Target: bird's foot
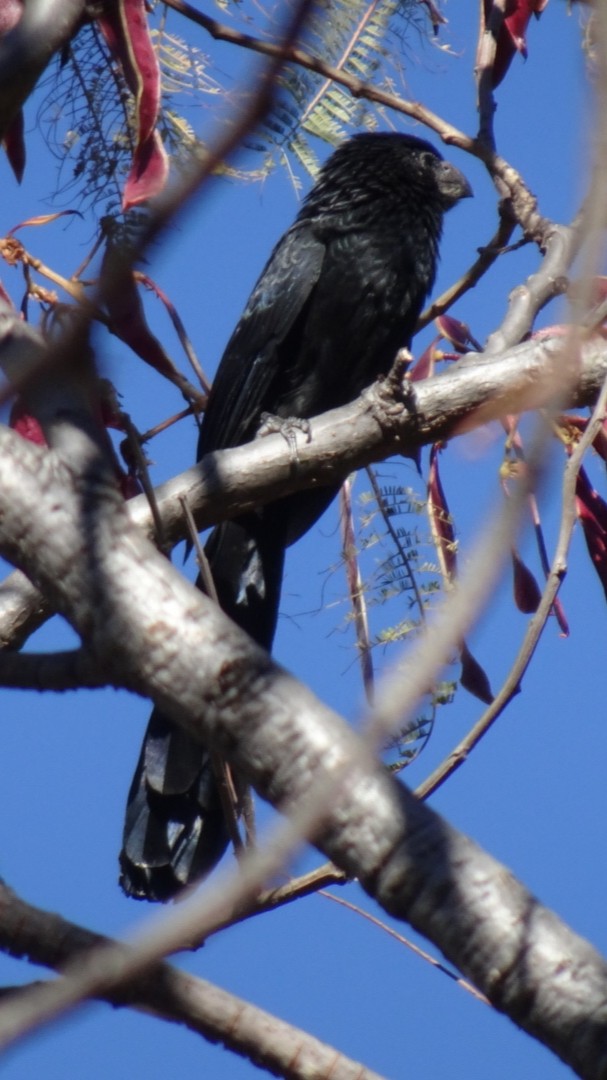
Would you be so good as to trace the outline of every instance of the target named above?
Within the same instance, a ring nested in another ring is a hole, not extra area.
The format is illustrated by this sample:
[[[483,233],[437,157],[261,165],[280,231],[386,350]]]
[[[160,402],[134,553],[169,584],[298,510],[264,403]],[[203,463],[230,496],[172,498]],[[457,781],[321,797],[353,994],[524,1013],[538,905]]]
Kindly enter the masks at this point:
[[[293,417],[284,418],[270,413],[262,413],[260,426],[255,437],[262,437],[279,432],[285,439],[290,450],[293,463],[297,465],[299,461],[296,432],[300,431],[305,434],[307,443],[311,441],[311,427],[308,419]]]

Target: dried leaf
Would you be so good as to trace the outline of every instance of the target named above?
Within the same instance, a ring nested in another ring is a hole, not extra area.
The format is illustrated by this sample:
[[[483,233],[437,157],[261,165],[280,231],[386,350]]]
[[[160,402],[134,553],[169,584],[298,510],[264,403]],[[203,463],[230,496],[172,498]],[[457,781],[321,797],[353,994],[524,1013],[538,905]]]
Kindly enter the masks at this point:
[[[7,234],[7,236],[12,236],[20,229],[25,227],[45,225],[65,216],[74,215],[83,216],[78,210],[72,209],[65,209],[65,210],[37,216],[27,219],[14,226]]]
[[[442,571],[447,581],[452,581],[456,573],[456,542],[452,521],[439,473],[438,458],[439,451],[436,444],[431,448],[428,484],[428,511],[432,533]]]
[[[413,365],[409,371],[408,376],[411,381],[420,381],[435,375],[435,365],[438,358],[437,353],[436,346],[439,340],[437,337],[428,346],[419,358]]]

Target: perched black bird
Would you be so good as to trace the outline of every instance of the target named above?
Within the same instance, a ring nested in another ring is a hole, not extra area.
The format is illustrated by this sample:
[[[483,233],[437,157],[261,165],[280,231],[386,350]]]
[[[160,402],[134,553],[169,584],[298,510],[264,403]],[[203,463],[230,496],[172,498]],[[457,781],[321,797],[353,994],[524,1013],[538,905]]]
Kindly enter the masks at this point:
[[[426,142],[408,134],[360,134],[338,148],[324,166],[294,223],[275,247],[223,355],[205,413],[197,455],[246,443],[255,437],[263,412],[282,418],[307,418],[347,403],[390,368],[400,347],[408,346],[425,299],[434,282],[444,212],[472,191],[465,177]],[[155,711],[152,716],[128,800],[121,861],[121,885],[130,896],[166,901],[185,884],[209,872],[227,848],[228,836],[207,751]],[[226,613],[266,649],[271,649],[277,619],[285,549],[307,531],[337,494],[335,488],[294,494],[214,529],[205,546],[220,604]]]

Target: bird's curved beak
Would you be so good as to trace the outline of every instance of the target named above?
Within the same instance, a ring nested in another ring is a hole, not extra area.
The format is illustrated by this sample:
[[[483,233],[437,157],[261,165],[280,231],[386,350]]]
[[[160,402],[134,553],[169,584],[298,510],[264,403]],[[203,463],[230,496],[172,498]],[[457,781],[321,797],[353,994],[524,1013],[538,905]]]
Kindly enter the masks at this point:
[[[445,201],[447,208],[453,205],[459,200],[473,196],[473,191],[469,182],[462,172],[449,162],[443,162],[439,178],[439,189]]]

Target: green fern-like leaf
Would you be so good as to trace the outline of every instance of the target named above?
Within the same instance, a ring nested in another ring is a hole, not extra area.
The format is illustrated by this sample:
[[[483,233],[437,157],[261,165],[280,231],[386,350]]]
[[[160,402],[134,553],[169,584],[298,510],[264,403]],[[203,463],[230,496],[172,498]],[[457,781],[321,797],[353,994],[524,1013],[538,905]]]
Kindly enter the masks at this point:
[[[301,47],[325,64],[364,81],[385,83],[393,73],[392,54],[404,38],[404,27],[415,24],[420,29],[432,30],[425,12],[416,0],[318,0],[306,29]],[[273,151],[288,149],[313,177],[319,168],[317,155],[310,145],[309,136],[335,146],[356,128],[374,129],[378,125],[382,110],[355,98],[345,89],[320,74],[287,64],[281,79],[281,99],[264,125],[262,136]]]

